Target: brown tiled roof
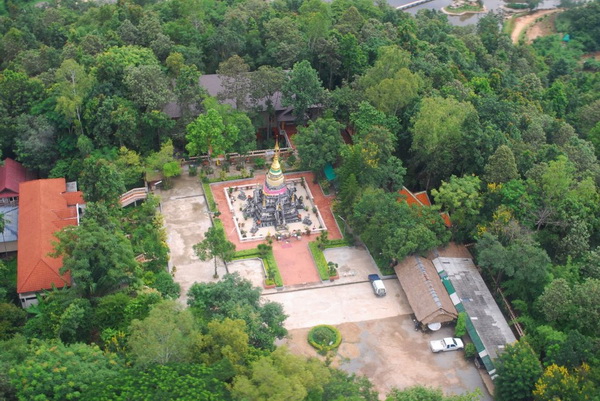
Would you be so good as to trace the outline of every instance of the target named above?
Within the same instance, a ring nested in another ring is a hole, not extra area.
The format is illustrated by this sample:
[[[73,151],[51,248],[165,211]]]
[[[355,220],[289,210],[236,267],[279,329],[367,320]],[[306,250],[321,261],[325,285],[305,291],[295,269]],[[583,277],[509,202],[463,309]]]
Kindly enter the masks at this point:
[[[424,324],[449,322],[457,318],[457,312],[433,264],[430,260],[414,255],[406,258],[395,267],[396,274],[407,296],[410,305],[418,321]]]
[[[82,192],[66,192],[66,183],[64,178],[28,181],[20,185],[19,235],[17,269],[17,293],[33,292],[52,288],[53,285],[59,288],[70,284],[70,273],[62,275],[58,272],[62,265],[62,258],[53,258],[47,255],[54,251],[52,242],[56,240],[54,233],[64,227],[77,224],[77,216],[76,203],[83,203]]]

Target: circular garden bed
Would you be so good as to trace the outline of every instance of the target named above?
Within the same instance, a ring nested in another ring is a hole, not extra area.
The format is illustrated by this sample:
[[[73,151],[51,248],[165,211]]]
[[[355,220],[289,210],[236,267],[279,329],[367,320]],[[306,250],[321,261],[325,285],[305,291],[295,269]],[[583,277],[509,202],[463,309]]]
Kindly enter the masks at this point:
[[[338,348],[342,340],[341,334],[338,329],[332,326],[328,325],[319,325],[314,327],[309,331],[308,336],[308,343],[320,352],[325,352]]]

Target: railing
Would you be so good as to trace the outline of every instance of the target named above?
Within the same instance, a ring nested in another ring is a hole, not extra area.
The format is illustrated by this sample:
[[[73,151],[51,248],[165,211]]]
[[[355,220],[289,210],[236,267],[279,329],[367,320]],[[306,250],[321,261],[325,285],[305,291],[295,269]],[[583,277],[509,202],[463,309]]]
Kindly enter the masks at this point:
[[[148,189],[145,187],[136,188],[132,189],[121,195],[120,199],[120,203],[123,208],[139,200],[143,200],[147,198],[148,193]]]
[[[396,7],[397,10],[403,10],[411,8],[421,4],[423,4],[434,0],[418,0],[416,1],[415,1],[402,5]]]

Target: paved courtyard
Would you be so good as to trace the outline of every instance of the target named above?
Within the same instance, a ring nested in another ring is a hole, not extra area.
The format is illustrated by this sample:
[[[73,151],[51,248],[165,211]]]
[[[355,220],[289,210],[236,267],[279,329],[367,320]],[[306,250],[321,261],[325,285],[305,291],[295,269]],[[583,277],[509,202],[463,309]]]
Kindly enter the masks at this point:
[[[492,400],[485,390],[479,373],[472,363],[465,360],[462,352],[432,354],[428,347],[428,340],[452,335],[452,329],[430,334],[415,331],[410,314],[412,310],[396,278],[384,280],[388,295],[380,299],[374,295],[366,276],[378,271],[366,249],[359,247],[327,249],[324,253],[327,260],[338,263],[340,278],[333,282],[320,282],[310,253],[300,256],[305,249],[308,253],[308,240],[314,240],[314,236],[303,236],[301,241],[294,240],[274,242],[274,251],[287,284],[283,292],[272,289],[263,292],[263,298],[284,304],[284,311],[290,316],[285,323],[291,334],[284,341],[294,353],[319,357],[307,343],[306,335],[310,327],[323,323],[336,325],[342,333],[343,342],[332,364],[349,372],[365,375],[370,378],[382,396],[393,387],[403,388],[418,384],[440,387],[447,393],[460,393],[481,387],[484,401]],[[195,282],[213,282],[214,261],[201,262],[194,256],[192,246],[203,239],[203,235],[211,224],[202,189],[197,177],[190,177],[186,174],[175,180],[173,188],[167,191],[157,190],[162,199],[161,206],[164,217],[168,244],[171,250],[171,266],[175,271],[175,279],[182,287],[181,302],[185,303],[187,290]],[[230,272],[238,272],[257,286],[262,286],[264,276],[261,260],[251,259],[228,264]],[[329,238],[342,237],[332,220],[335,228]],[[243,243],[243,249],[254,247],[260,242]],[[224,267],[220,262],[217,269],[221,276],[225,273]],[[334,220],[329,208],[329,219]],[[306,262],[310,256],[310,264]]]

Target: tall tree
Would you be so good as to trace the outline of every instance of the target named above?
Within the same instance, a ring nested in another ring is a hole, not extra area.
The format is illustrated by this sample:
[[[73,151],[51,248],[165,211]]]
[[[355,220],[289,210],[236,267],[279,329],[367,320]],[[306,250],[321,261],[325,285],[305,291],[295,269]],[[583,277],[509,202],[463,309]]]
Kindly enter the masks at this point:
[[[193,122],[188,125],[186,129],[187,132],[186,137],[188,141],[186,148],[191,156],[208,153],[210,155],[219,155],[231,150],[231,147],[237,139],[239,131],[238,127],[232,124],[225,124],[222,117],[216,109],[208,109],[206,114],[202,114]]]
[[[294,139],[303,168],[307,168],[314,172],[317,176],[321,176],[326,165],[335,163],[339,155],[343,143],[341,133],[342,125],[336,121],[330,118],[320,118],[315,121],[311,121],[308,126],[299,128],[299,133]]]
[[[484,178],[487,182],[494,183],[503,183],[519,177],[516,163],[514,155],[511,149],[507,145],[502,145],[498,147],[493,155],[489,157],[488,161],[485,167],[485,173]]]
[[[85,98],[91,90],[94,83],[93,77],[86,73],[84,67],[80,65],[74,60],[68,59],[63,62],[55,74],[56,81],[57,101],[56,110],[64,115],[68,120],[72,120],[76,119],[76,128],[79,128],[80,134],[83,134],[82,115],[82,106]]]
[[[498,377],[495,381],[495,398],[499,401],[508,401],[531,400],[533,391],[535,384],[542,374],[542,367],[535,354],[529,344],[523,340],[507,345],[496,361],[496,365]]]
[[[260,401],[279,400],[299,401],[304,400],[312,392],[322,391],[323,387],[330,377],[329,372],[325,366],[315,359],[306,360],[301,357],[292,354],[284,347],[278,347],[274,352],[267,356],[263,356],[251,364],[251,374],[235,376],[232,391],[234,398]]]
[[[281,90],[286,78],[285,72],[280,68],[268,66],[260,66],[257,71],[253,72],[250,76],[250,99],[254,108],[266,111],[268,115],[267,127],[270,135],[271,126],[275,118],[275,110],[273,102],[273,97],[275,93]]]
[[[309,62],[305,60],[295,64],[292,70],[289,74],[283,86],[282,91],[283,96],[282,103],[285,106],[292,106],[294,115],[299,122],[305,122],[307,117],[307,113],[311,106],[318,106],[323,99],[325,93],[317,73],[311,66]]]
[[[24,166],[36,170],[42,175],[47,175],[51,169],[58,155],[56,140],[56,130],[53,124],[44,116],[33,116],[24,114],[17,118],[17,123],[16,128],[18,135],[15,142],[15,152],[18,158]]]
[[[112,206],[117,206],[121,195],[125,192],[125,188],[121,174],[113,163],[101,158],[90,156],[84,160],[83,167],[79,180],[86,202],[104,202]]]
[[[147,317],[142,320],[134,320],[131,324],[130,329],[131,333],[128,342],[131,354],[137,366],[148,366],[154,364],[166,364],[180,362],[191,362],[194,358],[194,348],[199,346],[201,339],[201,333],[196,329],[193,317],[190,311],[182,307],[178,302],[174,301],[164,301],[154,306]]]
[[[80,398],[82,394],[87,392],[94,383],[101,383],[119,375],[122,368],[121,364],[114,354],[106,353],[97,347],[84,344],[75,344],[66,346],[59,342],[49,341],[34,344],[23,361],[14,365],[9,372],[11,380],[17,391],[18,399],[62,400],[71,399],[76,400]]]
[[[183,400],[206,401],[227,401],[231,400],[228,389],[223,381],[222,372],[218,367],[213,369],[201,364],[172,363],[167,365],[151,365],[143,369],[127,369],[117,376],[106,379],[102,382],[95,383],[81,397],[81,401],[115,401],[138,400]]]
[[[470,103],[460,102],[453,98],[430,97],[423,99],[419,112],[412,119],[413,126],[412,130],[413,140],[411,149],[414,153],[416,162],[422,165],[426,176],[425,186],[429,187],[433,180],[444,178],[452,173],[456,160],[456,156],[463,132],[463,126],[468,116],[475,113],[475,109]],[[435,159],[429,156],[435,154]]]
[[[194,245],[193,248],[196,255],[199,259],[205,261],[209,259],[214,259],[215,270],[214,277],[218,278],[217,267],[217,258],[222,259],[225,264],[226,271],[228,272],[227,267],[227,263],[233,259],[233,255],[235,251],[235,245],[226,238],[222,225],[213,225],[205,234],[205,239],[199,243]]]
[[[282,304],[271,302],[261,302],[261,288],[253,287],[251,282],[240,277],[238,273],[233,274],[227,274],[219,281],[211,283],[195,283],[188,292],[188,303],[197,317],[202,321],[219,320],[227,318],[244,320],[249,338],[249,344],[255,347],[270,350],[274,349],[274,340],[282,338],[288,333],[283,324],[287,316],[283,312]]]
[[[159,65],[153,64],[148,65],[132,66],[125,68],[124,82],[128,90],[130,98],[144,111],[160,110],[171,100],[172,96],[168,79],[162,70]]]
[[[134,281],[138,275],[138,264],[135,260],[131,244],[125,235],[118,230],[99,224],[95,219],[87,218],[82,220],[80,226],[68,226],[56,234],[58,241],[55,245],[55,250],[52,254],[53,257],[63,256],[63,264],[60,273],[70,272],[72,281],[76,284],[76,291],[86,297],[92,297],[104,295]]]
[[[250,90],[249,67],[243,59],[237,55],[235,55],[220,63],[217,73],[221,79],[221,85],[223,89],[218,95],[221,101],[230,99],[234,100],[236,110],[242,110],[246,109]]]

